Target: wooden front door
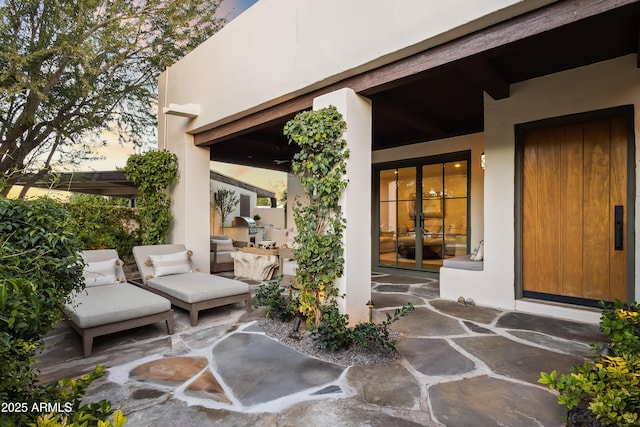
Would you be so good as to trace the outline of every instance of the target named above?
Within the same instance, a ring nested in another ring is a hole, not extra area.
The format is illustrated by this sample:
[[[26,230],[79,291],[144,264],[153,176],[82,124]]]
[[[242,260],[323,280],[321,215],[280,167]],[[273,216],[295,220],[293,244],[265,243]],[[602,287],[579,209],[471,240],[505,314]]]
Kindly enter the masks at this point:
[[[528,131],[524,136],[522,228],[522,283],[524,296],[558,296],[581,300],[602,301],[627,300],[627,251],[626,232],[628,223],[627,194],[628,167],[627,162],[628,139],[626,118],[618,117]],[[616,226],[616,209],[618,222]]]

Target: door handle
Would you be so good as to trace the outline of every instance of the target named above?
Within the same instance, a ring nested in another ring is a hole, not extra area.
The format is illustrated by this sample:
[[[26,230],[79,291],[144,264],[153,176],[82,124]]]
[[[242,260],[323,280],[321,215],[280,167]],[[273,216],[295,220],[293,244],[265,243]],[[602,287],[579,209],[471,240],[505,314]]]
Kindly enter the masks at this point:
[[[624,229],[623,225],[624,213],[624,209],[622,205],[616,205],[614,208],[614,250],[620,251],[624,248],[623,241]]]

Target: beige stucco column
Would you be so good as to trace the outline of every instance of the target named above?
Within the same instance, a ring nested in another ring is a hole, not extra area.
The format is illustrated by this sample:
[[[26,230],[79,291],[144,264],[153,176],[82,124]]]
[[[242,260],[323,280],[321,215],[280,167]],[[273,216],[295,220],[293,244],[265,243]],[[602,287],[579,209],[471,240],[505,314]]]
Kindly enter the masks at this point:
[[[347,164],[347,173],[348,185],[341,198],[341,204],[347,223],[344,235],[344,252],[345,264],[344,275],[337,282],[340,293],[347,296],[339,302],[341,312],[349,315],[351,324],[368,320],[368,309],[366,304],[371,298],[371,174],[371,133],[372,125],[370,101],[358,95],[351,89],[345,88],[314,99],[313,109],[317,110],[333,105],[343,115],[347,129],[344,135],[350,154]]]
[[[167,239],[167,243],[178,244],[183,244],[194,253],[192,258],[195,268],[206,273],[210,272],[210,252],[209,235],[210,231],[209,204],[209,149],[195,146],[193,140],[193,136],[186,131],[190,121],[189,118],[161,113],[159,115],[158,149],[165,149],[177,155],[179,167],[179,176],[177,184],[170,189],[170,195],[172,202],[172,212],[174,220]],[[166,93],[166,78],[160,78],[160,93]]]

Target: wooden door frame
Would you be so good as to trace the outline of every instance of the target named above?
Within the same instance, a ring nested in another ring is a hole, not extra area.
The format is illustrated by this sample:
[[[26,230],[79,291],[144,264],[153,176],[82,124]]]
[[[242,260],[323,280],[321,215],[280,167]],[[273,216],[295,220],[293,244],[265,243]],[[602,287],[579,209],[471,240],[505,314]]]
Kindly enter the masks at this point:
[[[515,299],[523,299],[523,192],[524,176],[523,172],[525,135],[531,131],[544,128],[557,127],[608,118],[623,117],[627,120],[627,175],[627,228],[624,242],[627,250],[627,301],[634,301],[635,259],[635,200],[634,196],[636,184],[635,161],[634,105],[628,105],[550,118],[515,125],[515,249]],[[577,304],[586,303],[586,301],[579,298],[557,296],[550,296],[549,300]]]

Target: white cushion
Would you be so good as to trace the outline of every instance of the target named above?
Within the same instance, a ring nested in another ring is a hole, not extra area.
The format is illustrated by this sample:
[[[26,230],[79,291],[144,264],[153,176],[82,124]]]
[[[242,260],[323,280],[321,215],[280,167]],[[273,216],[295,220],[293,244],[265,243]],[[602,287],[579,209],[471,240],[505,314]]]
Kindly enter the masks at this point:
[[[228,251],[226,252],[235,251],[235,246],[234,248],[232,239],[228,239],[224,240],[220,239],[214,239],[216,240],[212,240],[212,242],[216,243],[216,251],[219,252]]]
[[[167,311],[171,306],[170,301],[165,298],[127,283],[90,287],[72,296],[72,304],[65,304],[65,310],[74,323],[83,328],[93,327],[150,315]]]
[[[483,261],[474,261],[470,259],[470,255],[457,256],[459,257],[448,258],[443,261],[443,267],[447,268],[478,271],[483,271]]]
[[[241,294],[249,292],[249,287],[246,283],[236,280],[199,272],[195,272],[162,277],[157,277],[147,280],[147,285],[152,288],[156,289],[188,303],[192,303]]]
[[[86,288],[87,287],[100,286],[114,284],[118,283],[116,272],[116,265],[117,259],[108,259],[110,260],[100,261],[88,262],[83,269],[83,275]]]
[[[188,253],[186,250],[170,254],[158,255],[150,255],[150,257],[154,270],[155,277],[177,274],[188,273],[192,271]]]

